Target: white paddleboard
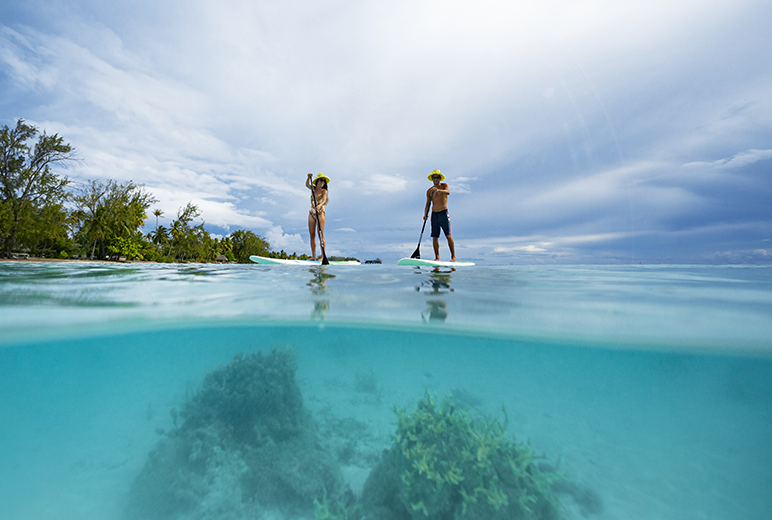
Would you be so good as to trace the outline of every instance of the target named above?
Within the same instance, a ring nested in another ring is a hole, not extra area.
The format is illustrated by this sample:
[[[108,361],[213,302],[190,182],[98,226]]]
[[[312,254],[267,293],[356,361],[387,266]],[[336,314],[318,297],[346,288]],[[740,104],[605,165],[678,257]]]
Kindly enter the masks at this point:
[[[413,258],[403,258],[398,261],[397,265],[410,266],[426,266],[449,267],[456,267],[471,266],[475,265],[474,262],[463,262],[441,261],[437,261]]]
[[[312,266],[317,266],[321,265],[321,260],[299,260],[281,259],[264,257],[253,255],[249,257],[252,262],[264,265],[289,265]],[[350,261],[329,261],[329,265],[360,265],[360,262],[352,260]]]

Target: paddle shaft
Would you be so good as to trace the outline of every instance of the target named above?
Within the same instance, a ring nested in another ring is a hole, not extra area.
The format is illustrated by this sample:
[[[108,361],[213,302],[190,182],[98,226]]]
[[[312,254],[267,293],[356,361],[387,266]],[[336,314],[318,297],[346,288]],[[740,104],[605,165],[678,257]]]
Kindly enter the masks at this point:
[[[420,246],[425,228],[426,222],[426,218],[423,222],[422,228],[419,239],[418,245],[411,258],[416,258],[420,259]]]

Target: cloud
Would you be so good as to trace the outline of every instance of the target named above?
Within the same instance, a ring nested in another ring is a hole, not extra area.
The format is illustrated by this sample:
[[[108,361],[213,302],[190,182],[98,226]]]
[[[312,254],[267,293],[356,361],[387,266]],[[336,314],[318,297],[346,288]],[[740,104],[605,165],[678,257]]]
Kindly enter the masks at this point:
[[[583,246],[613,243],[633,238],[641,235],[641,233],[622,232],[587,235],[550,236],[496,237],[479,240],[466,240],[467,246],[478,249],[488,249],[495,255],[518,255],[522,254],[543,255],[552,255],[565,256],[575,248]]]
[[[762,149],[764,150],[750,149],[736,154],[730,157],[709,162],[703,162],[697,161],[684,164],[683,166],[689,168],[700,167],[705,166],[723,170],[737,169],[765,160],[772,159],[772,149]]]
[[[65,124],[54,121],[29,121],[50,133],[58,133],[74,144],[84,164],[75,177],[94,179],[112,178],[121,181],[131,180],[144,184],[159,200],[159,206],[168,214],[174,214],[178,208],[191,201],[198,205],[206,222],[226,228],[233,226],[266,229],[274,225],[261,213],[237,207],[244,191],[257,191],[275,196],[296,196],[304,192],[301,187],[294,186],[263,166],[275,160],[269,153],[248,149],[234,149],[208,131],[212,119],[206,100],[201,94],[171,80],[135,71],[123,70],[70,41],[28,30],[26,35],[6,29],[3,52],[7,62],[20,64],[31,52],[42,59],[26,81],[37,81],[38,87],[56,91],[60,89],[67,95],[66,100],[79,99],[96,116],[82,122]],[[56,82],[37,80],[58,76]],[[105,119],[120,123],[116,125],[105,125]],[[117,62],[133,61],[130,56]],[[286,241],[277,235],[278,242]]]
[[[267,230],[264,236],[269,243],[272,249],[278,251],[282,250],[290,252],[296,252],[300,253],[309,247],[299,234],[285,234],[280,226],[276,226]]]
[[[765,21],[772,15],[769,2],[668,2],[661,0],[643,3],[551,1],[542,4],[492,2],[421,2],[363,3],[227,1],[223,4],[139,0],[130,7],[82,0],[32,2],[32,8],[6,6],[0,31],[0,105],[7,117],[21,117],[74,143],[84,163],[67,174],[79,179],[110,178],[144,183],[169,215],[190,200],[201,206],[206,222],[226,230],[244,226],[270,235],[284,250],[306,248],[308,195],[304,185],[306,171],[324,171],[332,177],[329,214],[340,227],[334,247],[377,253],[408,249],[424,204],[425,174],[436,167],[451,173],[451,214],[459,248],[476,243],[474,253],[568,258],[603,261],[631,254],[629,242],[661,236],[664,247],[649,241],[652,254],[670,258],[677,247],[667,239],[677,232],[698,235],[703,227],[768,221],[770,182],[757,165],[771,157],[772,73],[766,63],[772,47]],[[756,250],[757,227],[748,225],[727,250]],[[722,249],[694,244],[694,258]]]
[[[34,47],[31,41],[15,30],[5,26],[0,28],[0,59],[5,65],[6,71],[13,79],[17,83],[24,88],[31,90],[43,89],[47,90],[53,87],[56,83],[55,71],[49,70],[43,70],[33,61],[26,60],[12,49],[18,46],[34,52]]]
[[[549,242],[541,243],[537,245],[533,244],[529,244],[524,246],[508,247],[497,247],[493,248],[493,254],[502,253],[513,253],[517,252],[534,253],[546,253],[547,251],[546,247],[547,247],[553,244]]]
[[[371,192],[386,194],[393,194],[405,191],[408,185],[408,181],[400,176],[375,173],[371,174],[363,175],[359,181],[351,184],[364,194]]]
[[[471,193],[472,191],[470,183],[480,179],[477,177],[465,177],[461,176],[454,179],[452,187],[452,192],[456,194],[460,194]]]

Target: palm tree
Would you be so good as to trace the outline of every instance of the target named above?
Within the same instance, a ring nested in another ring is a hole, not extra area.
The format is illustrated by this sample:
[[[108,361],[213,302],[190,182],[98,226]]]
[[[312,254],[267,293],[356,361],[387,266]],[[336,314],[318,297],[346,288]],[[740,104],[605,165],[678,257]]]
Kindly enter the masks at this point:
[[[152,213],[156,218],[156,229],[158,229],[158,218],[164,214],[163,210],[159,209],[155,209]]]
[[[155,230],[148,233],[148,237],[151,239],[154,244],[159,245],[166,243],[168,240],[168,230],[163,226],[157,226]]]

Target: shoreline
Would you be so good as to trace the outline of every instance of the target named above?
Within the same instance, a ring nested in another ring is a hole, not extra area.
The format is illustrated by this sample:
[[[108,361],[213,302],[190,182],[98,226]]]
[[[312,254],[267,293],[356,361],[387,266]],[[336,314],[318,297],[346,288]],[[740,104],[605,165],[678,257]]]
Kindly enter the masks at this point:
[[[72,259],[46,258],[33,257],[29,258],[20,259],[12,258],[0,258],[0,262],[18,262],[41,263],[62,263],[81,262],[92,263],[90,262],[99,263],[157,263],[141,260],[103,260],[81,259]]]
[[[21,259],[11,258],[0,258],[0,262],[10,262],[14,263],[18,262],[39,263],[117,263],[163,264],[169,264],[167,265],[178,264],[203,263],[208,264],[219,265],[238,264],[238,262],[157,262],[142,260],[112,260],[90,259],[74,259],[46,258],[32,257],[30,258]]]

